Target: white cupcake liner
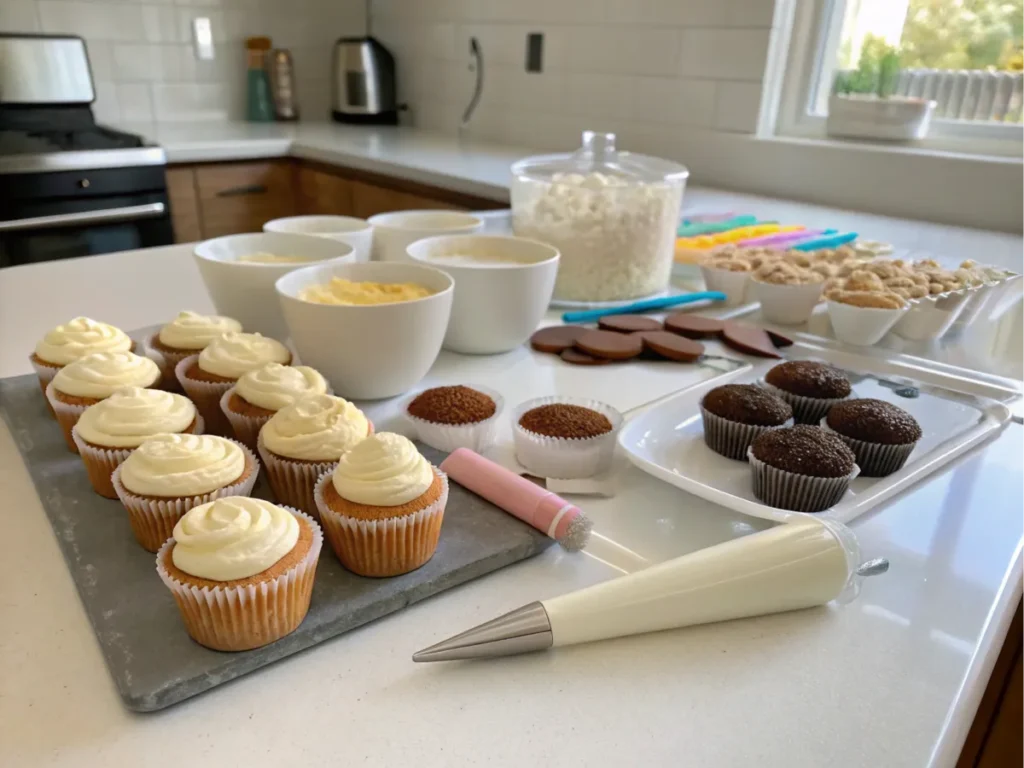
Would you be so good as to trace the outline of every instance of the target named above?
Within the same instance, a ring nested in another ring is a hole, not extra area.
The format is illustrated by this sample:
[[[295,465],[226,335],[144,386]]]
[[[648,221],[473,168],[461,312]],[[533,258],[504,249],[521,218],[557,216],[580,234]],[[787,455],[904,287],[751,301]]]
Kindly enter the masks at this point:
[[[298,510],[288,509],[293,515],[304,519],[313,529],[313,541],[306,556],[285,572],[272,579],[244,586],[197,587],[178,580],[162,565],[168,549],[175,544],[173,538],[166,541],[156,555],[156,570],[161,580],[170,590],[178,606],[187,632],[198,643],[213,650],[240,651],[265,646],[291,633],[301,624],[308,611],[317,565],[323,542],[323,533],[316,521]]]
[[[725,301],[720,303],[720,306],[736,306],[746,303],[752,273],[748,271],[735,271],[704,265],[700,266],[701,271],[707,291],[719,291],[726,295]]]
[[[901,469],[907,461],[917,445],[917,441],[906,444],[889,444],[873,443],[848,437],[831,428],[827,423],[827,415],[820,419],[819,423],[822,428],[836,435],[853,451],[862,476],[869,477],[884,477],[892,474]]]
[[[715,452],[730,459],[741,461],[746,460],[748,448],[760,434],[775,429],[792,426],[794,422],[792,418],[781,424],[772,426],[743,424],[719,416],[709,411],[701,404],[700,408],[702,417],[704,438],[706,445]]]
[[[114,471],[128,456],[135,448],[105,448],[88,444],[79,434],[76,425],[72,430],[72,437],[84,464],[90,481],[96,493],[107,498],[114,499],[118,498],[112,482],[112,475]],[[204,421],[201,415],[197,413],[194,429],[189,434],[204,434]]]
[[[50,415],[55,418],[55,414],[46,394],[47,387],[59,371],[63,366],[45,364],[37,362],[34,357],[30,357],[30,362],[38,378],[41,390],[44,395]]]
[[[449,491],[449,482],[446,474],[433,466],[434,473],[442,479],[442,490],[438,500],[411,515],[377,520],[363,520],[347,516],[331,510],[324,501],[324,490],[327,483],[332,482],[332,472],[326,472],[318,480],[315,490],[315,499],[327,539],[339,560],[347,570],[362,576],[375,577],[389,577],[409,572],[420,567],[430,560],[437,548]]]
[[[198,361],[198,354],[193,354],[179,361],[175,369],[175,375],[178,381],[182,386],[186,395],[194,404],[205,420],[208,433],[228,437],[234,436],[229,423],[220,406],[220,399],[227,390],[234,386],[235,382],[207,382],[194,380],[186,377],[185,373],[192,365]]]
[[[261,435],[257,438],[257,449],[274,496],[279,503],[293,507],[319,521],[319,513],[314,498],[314,488],[320,476],[326,472],[332,472],[338,461],[310,462],[290,459],[273,453],[266,448]]]
[[[581,398],[549,396],[526,401],[517,407],[512,416],[513,437],[516,459],[531,474],[541,477],[563,479],[575,479],[591,477],[602,473],[608,469],[612,463],[617,436],[623,422],[623,415],[610,406],[599,401]],[[608,433],[590,438],[554,438],[534,433],[520,426],[519,421],[525,412],[534,408],[554,404],[561,404],[581,406],[601,413],[610,421],[612,428]]]
[[[120,465],[112,472],[111,480],[115,493],[128,513],[130,525],[137,541],[146,550],[155,553],[173,534],[174,527],[178,520],[192,508],[225,496],[250,496],[258,477],[260,464],[253,452],[243,445],[239,444],[245,454],[247,463],[252,469],[245,479],[200,495],[187,497],[149,498],[135,494],[125,488],[120,478],[121,472]]]
[[[263,416],[252,416],[237,413],[229,409],[228,404],[231,397],[235,392],[237,386],[233,385],[222,395],[219,404],[220,409],[226,418],[234,434],[233,436],[250,448],[256,450],[259,431],[274,414]],[[333,396],[333,390],[329,385],[325,393]]]
[[[176,367],[181,360],[197,354],[199,350],[183,350],[176,352],[171,352],[155,346],[155,341],[159,335],[159,330],[145,339],[143,346],[144,354],[157,364],[161,372],[161,387],[174,391],[181,391],[181,384],[176,375]]]
[[[75,453],[79,452],[76,444],[72,436],[72,429],[89,405],[78,405],[65,403],[57,399],[55,390],[52,381],[47,385],[45,392],[48,404],[52,413],[60,426],[69,450]]]
[[[809,513],[822,512],[836,505],[846,493],[852,480],[858,476],[860,469],[856,464],[850,475],[835,478],[810,476],[791,472],[774,467],[760,460],[749,449],[748,458],[752,470],[753,490],[755,497],[763,503],[776,508]]]
[[[504,406],[504,399],[498,392],[476,384],[467,386],[490,397],[496,405],[495,413],[490,417],[481,421],[466,424],[452,425],[433,422],[411,415],[408,410],[410,404],[422,391],[415,393],[404,400],[401,407],[402,412],[414,428],[420,441],[437,450],[448,452],[464,447],[480,453],[494,444]]]
[[[795,423],[816,425],[825,416],[832,407],[853,397],[853,393],[842,398],[816,398],[798,395],[786,391],[767,382],[763,379],[758,379],[757,384],[789,404],[793,410]]]

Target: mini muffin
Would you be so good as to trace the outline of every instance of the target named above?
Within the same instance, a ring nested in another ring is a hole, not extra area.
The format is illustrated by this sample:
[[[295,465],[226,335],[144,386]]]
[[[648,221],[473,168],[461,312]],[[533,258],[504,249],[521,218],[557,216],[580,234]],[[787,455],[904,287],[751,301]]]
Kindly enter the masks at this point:
[[[71,435],[72,429],[86,408],[109,396],[116,390],[126,386],[154,387],[159,383],[161,374],[157,364],[148,358],[126,352],[102,352],[86,356],[58,370],[46,390],[48,402],[61,427],[69,450],[78,453]]]
[[[248,496],[257,481],[259,465],[253,453],[235,441],[213,435],[161,434],[144,440],[113,473],[111,480],[118,497],[127,511],[133,532],[140,545],[154,554],[172,534],[175,524],[190,509],[223,496]]]
[[[432,388],[415,395],[405,407],[405,412],[416,431],[419,440],[436,449],[448,452],[465,447],[480,453],[494,442],[504,398],[494,391],[459,385]]]
[[[220,401],[226,391],[236,384],[239,378],[247,372],[271,362],[286,364],[291,363],[291,354],[285,346],[276,340],[254,333],[229,332],[214,339],[197,355],[192,355],[181,360],[176,366],[175,373],[186,394],[194,403],[206,421],[208,431],[215,434],[232,435],[230,424],[220,407]]]
[[[331,394],[331,390],[323,376],[313,368],[305,366],[288,366],[277,363],[268,363],[261,367],[247,372],[240,377],[236,385],[227,390],[221,398],[220,407],[230,424],[235,436],[246,445],[255,450],[260,429],[276,412],[300,399],[314,395]]]
[[[278,501],[298,509],[317,518],[317,509],[313,495],[315,483],[321,475],[332,470],[342,454],[372,433],[372,425],[363,413],[349,402],[339,397],[324,394],[309,396],[281,409],[266,422],[259,432],[257,446],[273,492]]]
[[[792,421],[793,414],[791,406],[779,397],[756,385],[730,384],[713,388],[706,393],[700,404],[705,442],[710,449],[728,458],[741,461],[746,459],[747,451],[754,439],[764,432],[788,425]]]
[[[793,410],[795,422],[816,425],[832,406],[849,397],[851,393],[851,385],[844,372],[830,365],[811,361],[788,361],[775,366],[765,375],[764,384],[767,389],[790,404]]]
[[[857,472],[854,454],[837,436],[816,426],[799,425],[791,427],[770,430],[759,435],[748,450],[753,480],[753,491],[756,498],[772,507],[802,512],[818,512],[826,510],[839,502],[848,489]]]
[[[913,417],[904,410],[890,403],[875,399],[854,399],[834,405],[822,422],[823,427],[833,432],[850,447],[856,456],[862,475],[870,477],[880,477],[889,475],[901,469],[908,459],[922,435],[921,427]]]
[[[147,353],[159,364],[165,381],[176,387],[181,387],[175,376],[175,368],[182,359],[198,353],[207,346],[212,340],[229,332],[242,332],[242,324],[232,318],[216,315],[203,315],[189,311],[183,311],[146,340]]]
[[[219,651],[242,651],[267,645],[295,631],[308,611],[323,535],[317,523],[302,513],[264,500],[242,496],[227,496],[192,508],[174,525],[174,536],[163,544],[156,556],[157,573],[177,602],[187,633],[200,645]]]
[[[60,368],[83,357],[98,352],[108,352],[129,351],[133,349],[133,342],[123,331],[113,326],[84,317],[76,317],[67,323],[59,325],[47,332],[37,344],[30,360],[38,376],[41,389],[45,395],[46,387]]]
[[[433,556],[438,544],[448,493],[448,477],[428,462],[407,438],[391,433],[378,433],[366,438],[342,455],[333,472],[325,472],[316,484],[316,502],[328,541],[345,568],[359,575],[375,577],[395,576],[419,568]]]
[[[111,479],[112,472],[146,439],[161,433],[182,433],[201,434],[203,430],[202,418],[191,401],[183,396],[160,390],[127,387],[116,391],[105,399],[85,409],[72,430],[72,435],[87,471],[91,484],[97,493],[111,499],[117,498]]]
[[[513,414],[513,435],[516,459],[529,473],[542,477],[568,479],[589,477],[600,474],[609,469],[613,458],[616,437],[623,421],[622,415],[612,407],[597,401],[573,398],[544,397],[522,403]]]

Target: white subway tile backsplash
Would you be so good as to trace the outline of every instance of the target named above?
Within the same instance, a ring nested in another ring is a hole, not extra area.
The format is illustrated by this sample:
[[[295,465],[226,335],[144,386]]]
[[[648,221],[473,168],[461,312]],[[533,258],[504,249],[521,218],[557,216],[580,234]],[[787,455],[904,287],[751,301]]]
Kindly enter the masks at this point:
[[[36,32],[40,30],[40,25],[35,0],[1,0],[0,5],[0,32]]]
[[[120,111],[120,119],[131,121],[152,121],[154,116],[150,90],[150,86],[144,84],[122,83],[117,86],[117,99]]]
[[[179,27],[177,14],[173,6],[144,5],[141,10],[143,29],[143,38],[146,42],[157,43],[181,43],[188,42],[191,38],[191,34],[183,36],[183,30]]]
[[[770,29],[684,29],[681,36],[679,64],[679,73],[684,76],[759,81],[763,78],[770,33]]]
[[[569,38],[568,66],[572,71],[615,74],[664,75],[672,74],[676,71],[679,46],[679,36],[677,30],[626,26],[604,26],[600,27],[583,27],[573,31]]]
[[[94,80],[95,99],[92,105],[94,116],[100,123],[109,123],[118,121],[121,117],[117,94],[117,86],[114,82]]]
[[[98,2],[79,2],[68,0],[38,0],[38,10],[42,31],[48,33],[71,34],[80,35],[88,40],[111,41],[135,41],[143,38],[142,12],[140,6]]]
[[[231,98],[226,85],[219,83],[185,83],[181,84],[156,84],[151,87],[155,120],[160,123],[171,122],[212,121],[229,119],[231,102]]]
[[[652,123],[662,123],[690,125],[711,125],[714,119],[716,83],[709,80],[692,80],[676,78],[638,78],[632,85],[634,112],[634,119]]]
[[[762,93],[761,83],[731,82],[723,82],[718,85],[717,103],[715,111],[714,127],[721,130],[734,132],[751,133],[756,131]]]

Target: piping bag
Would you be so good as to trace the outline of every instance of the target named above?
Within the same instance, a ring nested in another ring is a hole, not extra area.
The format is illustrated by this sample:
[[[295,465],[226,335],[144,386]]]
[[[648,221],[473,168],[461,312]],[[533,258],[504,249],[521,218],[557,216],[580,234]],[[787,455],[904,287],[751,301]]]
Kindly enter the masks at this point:
[[[604,639],[795,610],[823,605],[837,599],[847,603],[857,595],[861,578],[888,570],[888,561],[881,559],[863,562],[855,535],[848,527],[827,518],[806,518],[735,539],[555,598],[534,602],[413,654],[413,661],[422,662],[503,656]]]

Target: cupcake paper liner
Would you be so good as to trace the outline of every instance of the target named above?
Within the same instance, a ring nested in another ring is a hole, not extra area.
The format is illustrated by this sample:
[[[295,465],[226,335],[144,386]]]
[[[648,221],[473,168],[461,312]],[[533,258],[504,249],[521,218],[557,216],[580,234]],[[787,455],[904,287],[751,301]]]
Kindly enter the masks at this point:
[[[449,488],[447,476],[435,467],[434,471],[442,480],[443,485],[440,497],[432,504],[410,515],[382,520],[361,520],[338,513],[330,509],[324,501],[324,489],[327,483],[332,481],[332,472],[326,472],[319,478],[315,490],[315,498],[326,537],[336,555],[346,569],[359,575],[371,577],[388,577],[403,574],[419,568],[431,559],[438,545]]]
[[[118,498],[112,482],[112,475],[114,471],[128,456],[135,448],[107,448],[90,445],[80,437],[76,425],[72,430],[72,437],[84,464],[90,481],[96,493],[107,498],[114,499]],[[195,427],[189,434],[203,434],[204,428],[204,422],[201,415],[197,413]]]
[[[159,335],[159,330],[145,339],[144,346],[144,354],[158,364],[161,372],[161,388],[177,392],[182,391],[182,386],[176,375],[176,366],[184,359],[197,354],[197,350],[184,350],[177,352],[170,352],[156,347],[154,343]]]
[[[852,480],[858,476],[860,469],[855,465],[854,470],[850,475],[836,478],[810,476],[794,473],[771,466],[756,458],[751,449],[747,455],[752,470],[753,490],[755,497],[763,503],[776,508],[809,513],[822,512],[836,505],[846,493]]]
[[[909,458],[916,446],[917,442],[906,444],[884,444],[867,442],[845,436],[829,427],[825,416],[820,419],[820,427],[832,433],[838,437],[853,451],[862,476],[869,477],[884,477],[892,474],[902,468]]]
[[[178,520],[192,508],[225,496],[249,496],[257,481],[260,465],[254,453],[245,446],[241,446],[252,469],[245,479],[204,494],[190,497],[162,498],[148,498],[134,494],[126,489],[120,479],[120,465],[112,472],[111,481],[117,496],[128,513],[130,525],[137,541],[145,550],[155,553],[173,534],[174,527]]]
[[[50,410],[60,426],[69,450],[75,453],[80,452],[72,436],[72,429],[89,405],[78,405],[65,403],[57,399],[52,380],[46,387],[45,393]]]
[[[705,443],[713,451],[727,458],[742,461],[746,460],[749,447],[760,434],[769,430],[792,426],[793,419],[788,420],[782,424],[774,426],[748,425],[726,419],[710,412],[701,405],[701,410]]]
[[[795,423],[815,425],[824,417],[833,406],[853,397],[853,393],[843,398],[815,398],[793,394],[768,383],[761,378],[756,384],[787,402],[793,409]]]
[[[515,409],[512,418],[514,447],[517,461],[531,474],[542,477],[561,479],[574,479],[591,477],[605,472],[612,464],[617,436],[623,422],[623,416],[612,407],[598,401],[580,398],[548,396],[524,402]],[[608,433],[590,438],[555,438],[534,433],[520,426],[518,421],[527,410],[551,404],[564,404],[585,407],[603,414],[612,423],[612,428]]]
[[[462,447],[481,453],[494,444],[499,424],[499,420],[504,408],[504,398],[498,393],[488,388],[472,384],[471,388],[485,394],[493,400],[496,406],[495,414],[484,420],[467,424],[455,425],[436,423],[411,415],[408,411],[409,404],[421,393],[414,394],[403,402],[402,412],[413,426],[420,441],[440,451],[451,452]]]
[[[262,427],[274,414],[266,416],[252,416],[237,413],[229,409],[228,404],[231,397],[235,392],[236,387],[232,386],[220,397],[219,408],[226,418],[233,433],[233,437],[237,439],[253,450],[257,450],[257,441],[259,432]],[[333,389],[328,386],[326,393],[333,395]]]
[[[257,437],[257,448],[273,493],[278,502],[298,509],[319,522],[319,513],[314,498],[314,488],[321,474],[332,472],[338,461],[314,462],[306,462],[290,459],[276,455],[266,448],[261,437]]]
[[[200,645],[219,651],[243,651],[267,645],[289,634],[299,626],[308,612],[317,565],[323,542],[323,532],[315,520],[297,510],[289,509],[293,514],[306,520],[313,530],[313,540],[308,553],[299,563],[273,579],[245,586],[227,587],[199,587],[177,580],[164,567],[163,562],[166,552],[174,543],[173,539],[166,540],[156,555],[156,568],[158,575],[171,592],[178,606],[187,632]]]
[[[47,387],[55,376],[62,366],[50,365],[39,363],[34,357],[30,357],[30,362],[38,377],[41,390],[44,395],[48,410],[51,416],[56,418],[53,408],[46,394]]]
[[[207,382],[194,380],[186,377],[185,373],[198,359],[198,354],[193,354],[179,361],[175,369],[175,375],[178,381],[182,386],[187,397],[191,399],[206,422],[207,433],[228,437],[233,437],[231,426],[220,407],[220,399],[226,391],[234,386],[234,382]]]

